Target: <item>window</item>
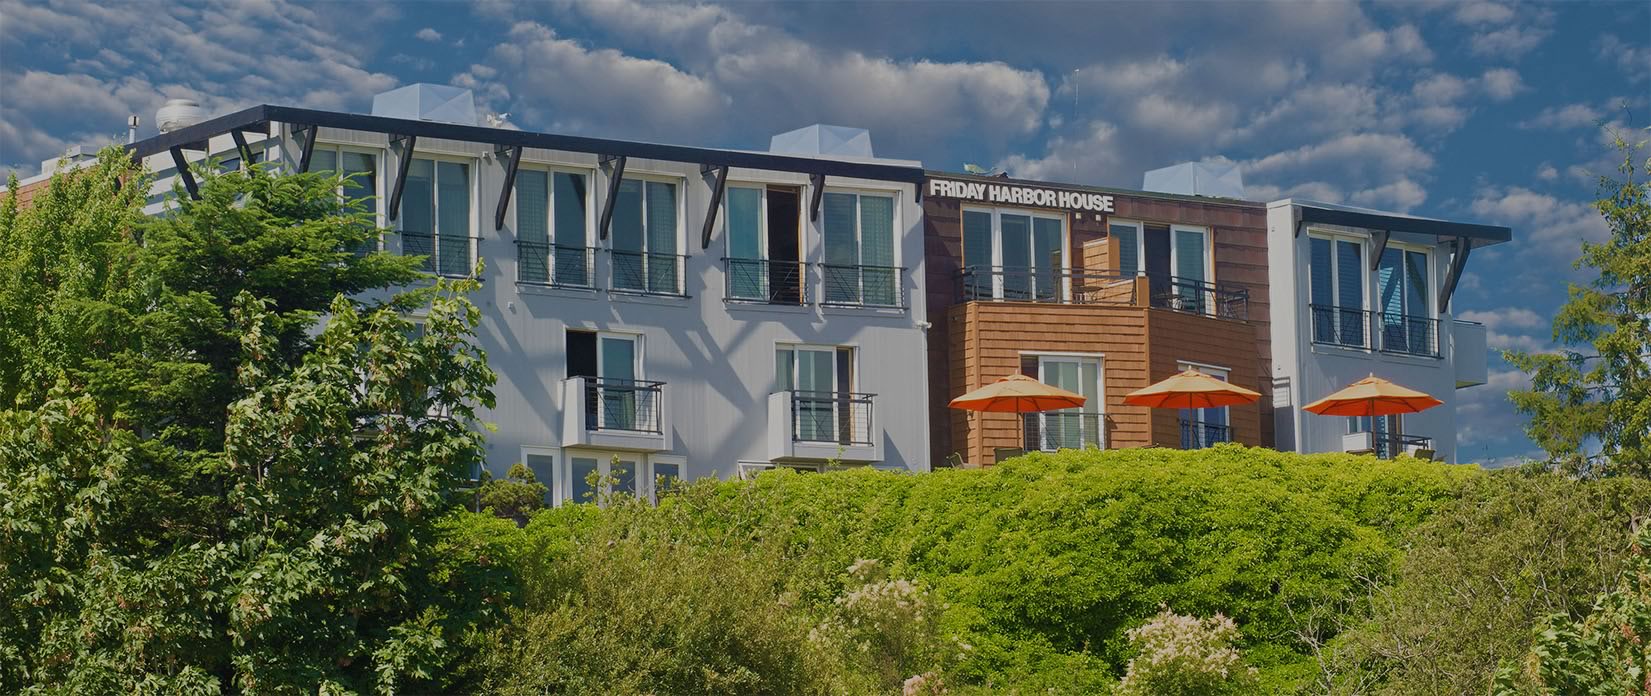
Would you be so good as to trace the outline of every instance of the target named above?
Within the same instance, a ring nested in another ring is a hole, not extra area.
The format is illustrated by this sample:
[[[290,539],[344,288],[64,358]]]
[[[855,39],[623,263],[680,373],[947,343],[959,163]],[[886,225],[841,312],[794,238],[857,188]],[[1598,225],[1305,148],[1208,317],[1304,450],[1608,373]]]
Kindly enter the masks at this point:
[[[635,496],[640,494],[638,483],[641,470],[638,455],[629,453],[607,454],[579,452],[568,455],[570,470],[570,502],[579,503],[600,502],[604,496],[621,494]]]
[[[400,212],[402,251],[404,255],[426,257],[424,269],[441,275],[460,276],[469,274],[474,269],[472,229],[470,167],[468,163],[415,157],[410,164],[404,186]]]
[[[554,504],[563,499],[565,492],[559,475],[559,471],[555,465],[556,457],[548,450],[537,448],[524,448],[522,454],[522,462],[534,476],[537,481],[546,486],[547,496],[547,503]]]
[[[1124,274],[1134,274],[1144,272],[1142,249],[1142,223],[1127,221],[1109,221],[1109,234],[1117,239],[1118,257],[1114,265],[1118,272]]]
[[[1066,235],[1064,216],[1016,209],[964,209],[965,292],[969,298],[1050,301],[1059,299],[1063,294],[1058,281],[1064,268]]]
[[[568,330],[566,334],[568,376],[584,378],[585,420],[587,430],[615,430],[659,432],[661,428],[660,412],[662,396],[661,383],[642,380],[642,354],[641,337],[636,335],[574,330]]]
[[[1102,382],[1103,373],[1100,356],[1023,355],[1023,370],[1029,370],[1039,381],[1086,397],[1085,407],[1045,412],[1027,416],[1028,443],[1036,443],[1036,448],[1048,451],[1061,449],[1104,448]]]
[[[1218,408],[1180,409],[1181,449],[1202,449],[1218,443],[1231,441],[1228,407]],[[1229,370],[1225,368],[1183,362],[1178,365],[1179,370],[1195,369],[1205,374],[1223,381],[1228,381]]]
[[[1364,247],[1360,238],[1313,234],[1310,238],[1309,278],[1310,284],[1309,300],[1312,319],[1312,338],[1313,342],[1355,347],[1368,347],[1366,336]]]
[[[812,346],[779,346],[776,350],[775,392],[790,392],[792,403],[791,435],[796,441],[819,442],[835,442],[841,444],[870,444],[870,396],[854,393],[855,377],[855,355],[852,347]]]
[[[519,282],[590,288],[592,284],[589,201],[586,175],[581,173],[524,169],[518,172],[515,185],[518,276]]]
[[[678,255],[679,230],[676,183],[662,181],[625,178],[620,185],[614,205],[611,233],[612,289],[648,294],[682,295],[680,264],[682,257]]]
[[[1437,333],[1429,302],[1429,255],[1425,252],[1390,244],[1381,254],[1376,273],[1377,322],[1383,350],[1418,355],[1437,355]]]
[[[799,225],[800,213],[800,191],[793,188],[731,185],[726,192],[724,218],[727,253],[725,261],[725,297],[730,300],[764,302],[776,304],[803,304],[806,300],[806,265],[800,261]]]
[[[684,459],[673,455],[652,455],[650,463],[652,474],[649,481],[650,487],[650,496],[654,503],[667,496],[682,484]]]
[[[348,209],[360,210],[370,214],[374,226],[380,224],[380,212],[378,200],[378,156],[373,153],[331,146],[317,145],[312,153],[310,171],[315,172],[335,172],[346,177],[339,190],[340,198],[345,201]],[[359,255],[379,250],[382,240],[376,237],[356,250]]]
[[[828,304],[901,307],[900,286],[902,279],[895,255],[894,200],[893,196],[842,192],[825,192],[823,200],[824,302]]]

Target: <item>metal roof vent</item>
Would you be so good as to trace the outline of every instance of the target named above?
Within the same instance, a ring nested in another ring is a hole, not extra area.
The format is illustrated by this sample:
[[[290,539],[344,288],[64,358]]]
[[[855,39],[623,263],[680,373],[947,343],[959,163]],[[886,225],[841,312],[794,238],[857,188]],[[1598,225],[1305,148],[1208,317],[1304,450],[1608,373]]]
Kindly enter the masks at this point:
[[[865,129],[818,124],[772,136],[769,152],[777,154],[874,158],[869,131]]]
[[[204,119],[205,113],[196,100],[183,98],[174,98],[166,101],[156,114],[156,125],[161,133],[165,133],[197,123]]]
[[[466,89],[443,85],[418,83],[375,95],[373,102],[372,115],[396,118],[440,122],[474,126],[479,125],[472,92]]]
[[[1162,193],[1243,199],[1245,195],[1241,172],[1238,163],[1223,157],[1219,157],[1195,162],[1184,163],[1149,171],[1144,174],[1143,190]]]

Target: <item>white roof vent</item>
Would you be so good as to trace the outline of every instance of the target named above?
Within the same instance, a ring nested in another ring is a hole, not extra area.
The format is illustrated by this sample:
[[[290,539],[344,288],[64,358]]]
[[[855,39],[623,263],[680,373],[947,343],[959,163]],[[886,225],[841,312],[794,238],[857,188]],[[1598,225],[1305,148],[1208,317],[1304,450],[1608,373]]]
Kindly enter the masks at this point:
[[[156,112],[156,125],[161,133],[165,133],[197,123],[203,120],[205,116],[205,112],[195,100],[182,98],[168,99],[163,106]]]
[[[772,136],[769,152],[777,154],[874,158],[869,131],[865,129],[818,124]]]
[[[1196,162],[1184,163],[1145,172],[1143,187],[1144,191],[1200,196],[1234,198],[1241,199],[1245,197],[1241,171],[1238,163],[1223,157],[1219,157]]]
[[[430,121],[476,126],[478,122],[473,95],[470,90],[451,86],[417,83],[376,95],[373,101],[372,115],[396,118]]]

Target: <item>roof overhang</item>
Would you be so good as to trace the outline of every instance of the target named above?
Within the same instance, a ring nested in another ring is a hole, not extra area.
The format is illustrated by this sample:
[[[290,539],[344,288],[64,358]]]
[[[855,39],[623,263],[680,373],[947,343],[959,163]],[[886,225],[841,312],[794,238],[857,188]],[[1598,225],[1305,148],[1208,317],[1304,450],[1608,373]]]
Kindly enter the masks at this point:
[[[1509,242],[1513,238],[1509,227],[1450,221],[1298,199],[1287,199],[1270,204],[1270,206],[1293,205],[1297,211],[1299,223],[1340,226],[1392,233],[1420,235],[1444,239],[1465,239],[1474,248]]]
[[[555,134],[317,110],[264,104],[225,115],[126,145],[134,157],[139,159],[177,149],[201,149],[210,138],[234,132],[264,129],[272,122],[380,133],[402,138],[439,139],[490,144],[500,148],[519,147],[692,163],[713,167],[729,167],[908,183],[921,189],[925,174],[920,165],[794,156],[758,152],[674,145]]]

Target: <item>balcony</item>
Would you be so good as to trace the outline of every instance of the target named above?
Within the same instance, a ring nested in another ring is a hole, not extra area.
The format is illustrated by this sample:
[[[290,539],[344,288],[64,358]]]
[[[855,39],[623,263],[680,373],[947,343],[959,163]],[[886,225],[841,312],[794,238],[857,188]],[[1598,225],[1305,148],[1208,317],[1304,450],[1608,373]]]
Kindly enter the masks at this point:
[[[1174,276],[1111,272],[1092,272],[1069,269],[989,266],[967,266],[959,271],[959,301],[1008,301],[1062,304],[1144,306],[1180,312],[1242,321],[1247,320],[1248,289]]]
[[[1186,450],[1204,449],[1220,443],[1232,442],[1230,425],[1224,424],[1217,424],[1185,419],[1179,419],[1181,449]]]
[[[1379,458],[1390,459],[1400,454],[1409,454],[1422,458],[1432,458],[1434,454],[1432,440],[1428,437],[1396,433],[1382,433],[1360,432],[1343,435],[1343,451],[1356,454],[1374,454]]]
[[[820,264],[823,278],[823,293],[820,304],[824,306],[905,309],[904,268],[888,266]]]
[[[1486,384],[1488,375],[1487,368],[1487,336],[1486,327],[1480,323],[1455,320],[1452,325],[1451,340],[1452,349],[1450,355],[1454,370],[1456,388],[1462,388]]]
[[[808,263],[796,261],[777,261],[762,259],[723,258],[725,286],[724,298],[726,302],[784,305],[804,305],[808,303],[810,279],[807,272]]]
[[[1439,338],[1439,320],[1433,318],[1317,304],[1309,306],[1311,317],[1311,341],[1317,344],[1432,358],[1441,358]]]
[[[1104,448],[1104,415],[1098,412],[1054,411],[1050,412],[1027,414],[1023,417],[1025,451],[1056,451],[1062,449]]]
[[[768,403],[769,425],[769,460],[835,460],[860,463],[882,461],[882,438],[874,416],[874,394],[790,390],[772,393]]]
[[[632,251],[610,250],[610,290],[614,293],[675,297],[686,297],[683,287],[683,273],[686,255]]]
[[[567,246],[517,240],[518,282],[545,286],[588,289],[594,286],[594,248],[579,246]]]
[[[666,451],[669,423],[665,413],[662,382],[579,376],[563,381],[564,424],[563,429],[563,446],[585,446],[628,451]]]

